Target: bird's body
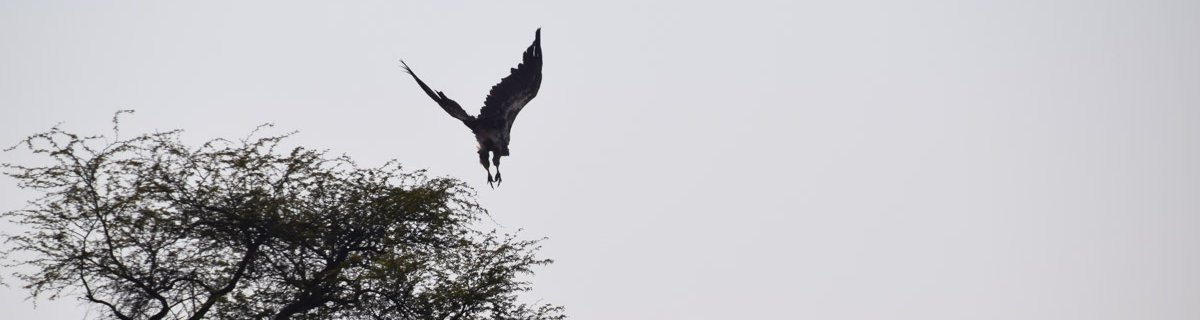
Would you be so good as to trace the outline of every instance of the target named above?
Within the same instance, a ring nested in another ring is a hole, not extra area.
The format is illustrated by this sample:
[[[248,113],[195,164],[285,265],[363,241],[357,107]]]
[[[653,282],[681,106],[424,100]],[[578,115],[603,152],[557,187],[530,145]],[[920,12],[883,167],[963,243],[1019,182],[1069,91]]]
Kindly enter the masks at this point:
[[[488,185],[494,183],[488,161],[489,152],[496,167],[495,183],[500,183],[499,161],[500,157],[509,155],[510,132],[516,117],[526,104],[537,95],[541,81],[542,57],[539,28],[535,34],[535,40],[524,53],[522,62],[506,77],[491,89],[478,116],[472,116],[466,113],[458,103],[450,99],[442,92],[431,89],[405,64],[401,61],[406,72],[410,74],[426,94],[441,106],[451,116],[461,121],[473,131],[478,144],[479,163],[488,171]]]

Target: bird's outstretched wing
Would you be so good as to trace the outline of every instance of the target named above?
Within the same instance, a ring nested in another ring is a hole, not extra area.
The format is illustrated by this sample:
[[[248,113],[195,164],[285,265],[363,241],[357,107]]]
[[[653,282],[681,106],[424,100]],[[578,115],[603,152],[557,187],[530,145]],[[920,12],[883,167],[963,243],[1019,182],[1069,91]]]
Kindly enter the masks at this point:
[[[509,131],[517,115],[524,106],[537,95],[542,78],[542,51],[540,45],[540,27],[535,34],[535,40],[524,53],[522,62],[515,68],[511,69],[511,73],[491,89],[480,112],[480,119],[495,119],[504,121],[506,136]]]
[[[474,117],[467,114],[459,104],[453,100],[448,98],[442,91],[436,91],[436,92],[429,87],[401,60],[402,65],[406,72],[412,76],[427,95],[440,105],[445,111],[453,117],[469,125],[470,121],[474,120]]]

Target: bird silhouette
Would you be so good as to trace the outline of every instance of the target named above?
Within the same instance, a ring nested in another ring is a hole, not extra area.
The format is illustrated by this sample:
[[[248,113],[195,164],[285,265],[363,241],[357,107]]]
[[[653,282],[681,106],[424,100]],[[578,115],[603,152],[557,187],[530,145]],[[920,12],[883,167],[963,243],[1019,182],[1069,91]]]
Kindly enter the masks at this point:
[[[411,75],[424,92],[453,117],[461,121],[472,130],[478,143],[477,150],[480,163],[488,172],[488,184],[493,188],[501,183],[500,158],[509,155],[510,132],[517,115],[538,93],[541,81],[542,57],[539,28],[535,33],[535,40],[524,52],[522,62],[497,84],[492,87],[478,116],[472,116],[466,113],[460,105],[440,91],[435,91],[428,86],[401,60],[404,70]],[[489,152],[491,156],[491,162],[496,168],[494,179],[488,162]]]

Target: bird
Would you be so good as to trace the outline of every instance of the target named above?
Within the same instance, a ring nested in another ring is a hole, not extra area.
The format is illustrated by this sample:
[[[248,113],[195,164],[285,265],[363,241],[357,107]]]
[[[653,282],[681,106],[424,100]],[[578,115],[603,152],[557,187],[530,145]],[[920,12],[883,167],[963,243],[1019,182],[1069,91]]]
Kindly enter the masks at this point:
[[[478,117],[467,114],[461,106],[441,91],[434,90],[424,83],[403,60],[400,61],[405,71],[413,78],[423,91],[451,116],[465,124],[473,133],[477,141],[477,151],[480,163],[488,173],[488,184],[493,189],[501,183],[500,158],[510,155],[509,145],[511,129],[518,114],[538,93],[542,79],[542,49],[540,43],[540,28],[538,28],[533,42],[523,53],[522,61],[505,77],[497,84],[492,87],[481,108]],[[496,168],[494,179],[488,162],[489,152],[491,156],[491,162]]]

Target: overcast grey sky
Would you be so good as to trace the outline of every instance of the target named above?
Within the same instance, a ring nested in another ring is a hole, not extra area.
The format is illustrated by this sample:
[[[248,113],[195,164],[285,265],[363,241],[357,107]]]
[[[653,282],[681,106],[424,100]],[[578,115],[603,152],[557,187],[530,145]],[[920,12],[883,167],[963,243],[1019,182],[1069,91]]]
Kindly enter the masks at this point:
[[[369,166],[397,158],[409,167],[465,179],[480,189],[480,201],[509,232],[521,227],[526,238],[548,236],[542,254],[558,262],[538,270],[531,298],[566,306],[571,319],[1200,319],[1200,67],[1200,2],[1194,1],[593,1],[588,3],[560,1],[359,1],[352,4],[277,2],[60,2],[0,1],[0,142],[6,145],[58,123],[80,133],[103,133],[115,109],[137,109],[125,119],[125,133],[182,128],[193,143],[219,137],[242,137],[260,123],[275,122],[280,132],[299,130],[292,143],[344,153]],[[544,79],[539,96],[527,106],[514,128],[501,189],[488,190],[469,131],[431,102],[399,67],[401,57],[431,85],[475,112],[489,89],[517,63],[537,27],[543,27]],[[72,298],[33,305],[10,276],[10,288],[0,288],[0,307],[6,319],[81,319],[87,310]],[[31,195],[0,177],[0,210],[19,208]],[[34,161],[22,152],[6,152],[0,162]]]

